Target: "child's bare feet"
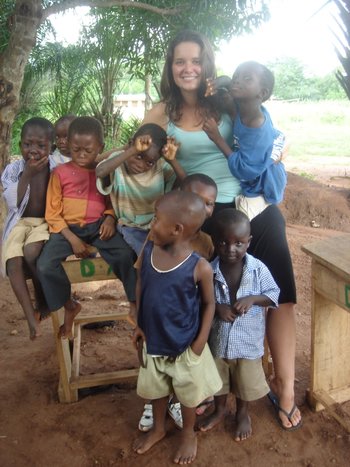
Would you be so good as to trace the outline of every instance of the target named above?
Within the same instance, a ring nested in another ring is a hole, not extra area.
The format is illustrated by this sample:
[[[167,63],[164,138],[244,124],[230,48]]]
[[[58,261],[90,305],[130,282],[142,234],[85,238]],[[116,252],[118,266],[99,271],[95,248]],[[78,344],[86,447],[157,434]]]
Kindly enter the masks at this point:
[[[248,414],[246,413],[238,413],[237,411],[236,416],[236,427],[234,433],[234,440],[239,442],[248,439],[252,434],[251,420]]]
[[[182,431],[180,435],[180,441],[179,446],[174,457],[174,463],[182,465],[191,463],[195,460],[197,452],[197,436],[195,432],[191,430],[192,431]]]
[[[136,453],[141,454],[145,453],[146,452],[158,442],[165,437],[166,433],[166,432],[162,430],[158,430],[152,429],[149,432],[142,436],[141,436],[134,441],[133,445],[133,449]]]
[[[65,310],[64,317],[64,323],[60,327],[58,335],[59,338],[70,338],[72,335],[72,328],[75,316],[81,311],[81,304],[73,299],[69,299],[64,306]]]
[[[200,430],[205,432],[210,430],[220,423],[224,418],[226,414],[226,408],[216,408],[214,412],[204,419],[199,425]]]

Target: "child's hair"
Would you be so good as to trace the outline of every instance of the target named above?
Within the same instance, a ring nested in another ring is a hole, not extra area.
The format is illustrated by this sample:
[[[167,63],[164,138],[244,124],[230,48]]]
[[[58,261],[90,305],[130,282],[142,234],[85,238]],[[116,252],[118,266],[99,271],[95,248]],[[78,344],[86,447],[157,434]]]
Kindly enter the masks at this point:
[[[203,200],[197,194],[187,191],[174,190],[169,192],[164,195],[157,201],[157,205],[165,204],[167,213],[169,214],[174,221],[174,223],[178,222],[184,225],[189,235],[196,233],[200,228],[204,222],[206,217],[205,210],[205,205]]]
[[[180,190],[184,190],[190,185],[193,183],[198,182],[203,184],[204,185],[213,187],[217,192],[217,185],[215,181],[210,177],[205,174],[199,173],[195,173],[185,177],[181,182],[180,186]]]
[[[35,127],[33,126],[39,127],[44,130],[47,136],[51,143],[53,143],[54,139],[54,127],[50,121],[44,118],[38,117],[33,117],[25,122],[22,127],[21,132],[21,140],[29,127]]]
[[[57,119],[54,125],[55,128],[62,123],[69,122],[71,123],[73,120],[77,118],[76,115],[72,114],[67,114],[62,116]]]
[[[275,80],[274,75],[270,69],[269,69],[264,65],[258,62],[254,61],[248,61],[239,65],[238,69],[242,66],[251,66],[255,67],[259,69],[261,82],[262,87],[266,89],[268,91],[267,95],[264,99],[264,101],[268,100],[271,96],[274,88]]]
[[[152,143],[157,147],[160,149],[167,143],[167,135],[164,129],[160,126],[156,124],[152,123],[148,123],[143,125],[137,130],[132,139],[132,141],[136,141],[135,140],[138,136],[149,135],[152,139]]]
[[[233,208],[225,208],[220,211],[213,216],[213,227],[212,231],[213,233],[212,237],[218,239],[220,235],[224,232],[229,225],[236,224],[245,224],[247,227],[247,233],[250,234],[250,222],[248,217],[243,212]]]
[[[96,118],[88,116],[84,116],[82,117],[76,117],[69,126],[68,133],[68,139],[70,139],[73,134],[88,135],[93,134],[101,145],[104,141],[102,124]]]

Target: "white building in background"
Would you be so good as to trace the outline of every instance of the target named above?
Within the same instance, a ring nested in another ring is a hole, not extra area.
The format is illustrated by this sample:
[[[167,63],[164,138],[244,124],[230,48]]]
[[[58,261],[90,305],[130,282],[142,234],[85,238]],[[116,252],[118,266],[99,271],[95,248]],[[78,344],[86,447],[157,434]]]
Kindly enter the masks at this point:
[[[122,115],[123,119],[127,120],[131,117],[136,117],[143,120],[145,108],[145,96],[142,92],[142,94],[122,94],[115,97],[114,102],[114,107],[115,111],[119,106],[122,110]]]

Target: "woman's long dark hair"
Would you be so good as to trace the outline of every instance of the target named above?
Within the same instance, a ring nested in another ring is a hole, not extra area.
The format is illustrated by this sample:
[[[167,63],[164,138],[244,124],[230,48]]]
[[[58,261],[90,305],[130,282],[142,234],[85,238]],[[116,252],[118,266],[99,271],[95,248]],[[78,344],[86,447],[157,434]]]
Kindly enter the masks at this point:
[[[176,46],[184,42],[190,42],[198,44],[201,50],[201,63],[202,69],[201,82],[198,91],[198,97],[199,107],[203,110],[206,115],[213,115],[217,114],[212,107],[210,99],[205,99],[204,96],[206,88],[206,78],[216,78],[215,60],[213,50],[207,38],[197,32],[189,30],[183,30],[177,34],[173,40],[169,43],[165,64],[163,70],[160,87],[162,99],[166,106],[165,111],[170,120],[175,121],[179,120],[181,116],[182,96],[180,91],[174,81],[172,70],[172,66],[174,57],[174,51]]]

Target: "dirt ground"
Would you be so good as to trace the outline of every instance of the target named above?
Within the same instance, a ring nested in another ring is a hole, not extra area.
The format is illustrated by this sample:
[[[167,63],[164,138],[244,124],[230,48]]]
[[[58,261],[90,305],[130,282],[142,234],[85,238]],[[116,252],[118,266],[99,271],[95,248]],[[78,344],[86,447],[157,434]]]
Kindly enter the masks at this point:
[[[173,465],[171,461],[178,431],[168,419],[169,435],[149,452],[140,457],[131,450],[131,442],[138,434],[137,426],[144,402],[136,396],[135,381],[109,387],[97,392],[83,391],[78,402],[73,404],[60,404],[57,397],[58,369],[50,319],[42,324],[43,336],[35,342],[29,342],[27,326],[7,280],[2,279],[0,284],[1,322],[0,335],[1,373],[0,402],[0,466],[5,467],[56,467],[158,466]],[[283,431],[276,422],[273,410],[266,397],[250,405],[254,435],[247,441],[237,443],[232,440],[232,413],[226,417],[225,422],[210,433],[199,433],[198,466],[226,466],[235,464],[242,466],[349,466],[350,436],[326,411],[313,413],[304,401],[309,382],[310,356],[310,260],[300,249],[301,245],[323,238],[340,235],[344,232],[350,232],[350,179],[346,171],[350,166],[349,157],[335,166],[332,161],[326,161],[318,168],[312,162],[294,167],[292,162],[288,163],[289,181],[285,201],[281,207],[287,219],[288,236],[294,263],[298,292],[297,319],[296,400],[303,414],[304,424],[300,430],[290,433]],[[131,326],[122,322],[115,326],[101,329],[83,331],[81,373],[88,374],[97,371],[109,371],[137,367],[137,358],[130,344]],[[120,286],[111,281],[74,287],[83,302],[84,310],[112,310],[126,302]],[[350,415],[350,402],[343,404],[343,409]]]

